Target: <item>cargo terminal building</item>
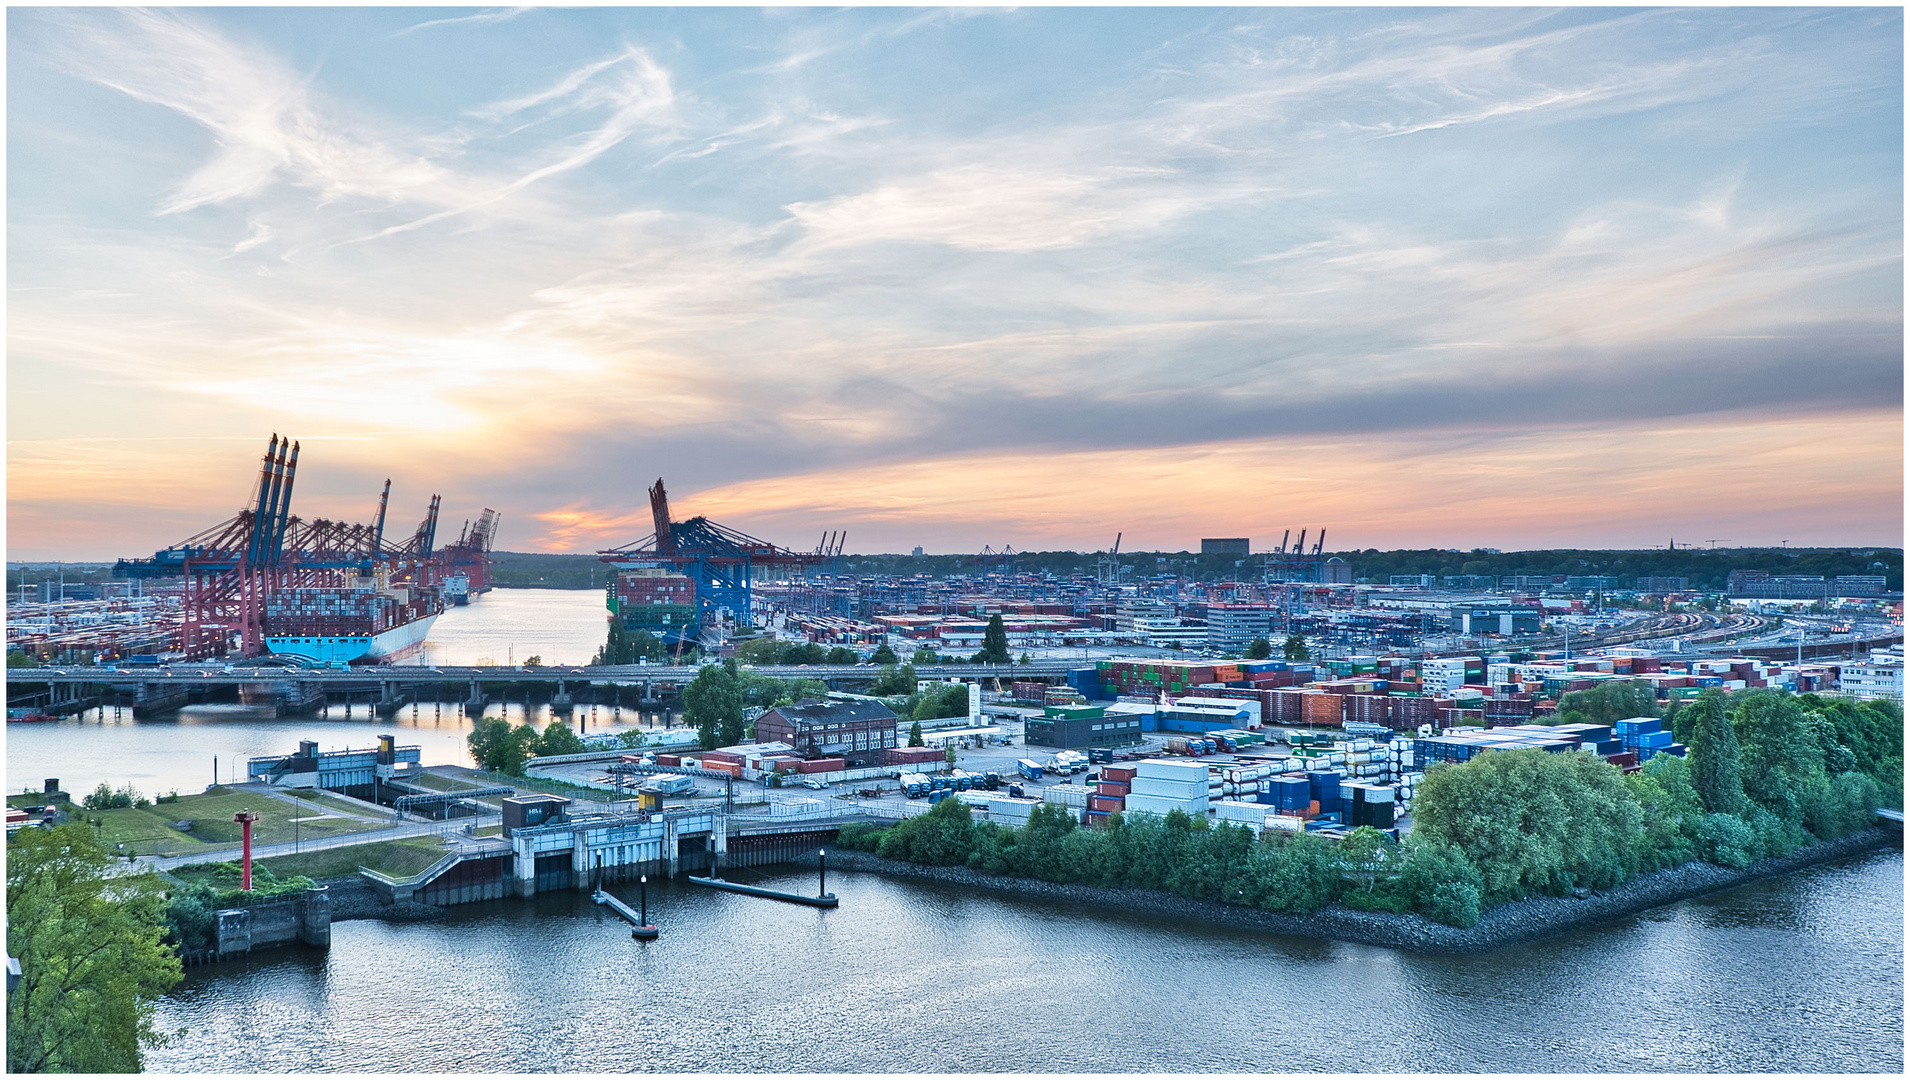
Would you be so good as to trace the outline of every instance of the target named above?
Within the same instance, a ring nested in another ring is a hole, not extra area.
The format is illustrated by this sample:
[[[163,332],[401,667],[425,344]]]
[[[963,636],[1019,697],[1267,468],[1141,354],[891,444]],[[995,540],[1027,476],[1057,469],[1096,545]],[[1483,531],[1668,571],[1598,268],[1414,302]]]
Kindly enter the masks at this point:
[[[1031,746],[1047,746],[1058,750],[1133,744],[1142,741],[1142,719],[1137,715],[1109,714],[1103,706],[1077,706],[1055,705],[1044,708],[1044,716],[1027,718],[1024,725],[1024,742]]]

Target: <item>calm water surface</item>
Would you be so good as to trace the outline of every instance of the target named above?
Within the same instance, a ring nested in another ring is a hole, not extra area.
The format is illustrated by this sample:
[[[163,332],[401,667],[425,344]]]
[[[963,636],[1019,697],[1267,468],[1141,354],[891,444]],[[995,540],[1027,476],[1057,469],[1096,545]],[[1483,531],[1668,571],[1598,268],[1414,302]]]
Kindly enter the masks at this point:
[[[162,1005],[162,1024],[188,1033],[148,1059],[153,1071],[621,1072],[625,1071],[1094,1072],[1903,1072],[1903,854],[1887,851],[1671,906],[1601,928],[1473,956],[1446,958],[1152,920],[856,874],[830,875],[844,906],[830,913],[674,884],[652,890],[651,908],[664,937],[645,944],[577,893],[473,906],[432,924],[337,923],[331,952],[283,951],[190,977]],[[766,875],[790,889],[814,888],[813,872]]]
[[[334,705],[322,716],[276,719],[269,711],[235,705],[193,706],[172,717],[134,721],[131,708],[96,710],[57,722],[6,726],[7,790],[41,789],[44,778],[57,777],[68,792],[87,792],[103,781],[115,786],[128,782],[145,794],[198,792],[213,782],[215,758],[222,782],[242,776],[246,757],[292,753],[301,739],[315,739],[323,750],[373,746],[379,733],[395,733],[402,745],[420,744],[425,764],[469,764],[465,741],[473,723],[456,703],[409,706],[389,720],[379,720],[363,702],[354,706]],[[440,664],[522,661],[536,654],[546,663],[587,663],[603,642],[606,628],[602,594],[596,591],[495,589],[466,606],[447,609],[434,624],[421,662]],[[638,724],[638,714],[602,707],[577,713],[587,731],[616,730]],[[541,725],[550,718],[547,706],[510,702],[490,704],[484,714]]]

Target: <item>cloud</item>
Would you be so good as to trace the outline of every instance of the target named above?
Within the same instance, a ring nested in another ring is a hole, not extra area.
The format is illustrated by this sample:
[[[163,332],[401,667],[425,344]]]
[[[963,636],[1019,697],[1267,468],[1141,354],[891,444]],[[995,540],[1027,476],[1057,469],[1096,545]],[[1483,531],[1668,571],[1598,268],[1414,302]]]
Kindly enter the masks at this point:
[[[1282,483],[1408,469],[1447,446],[1497,445],[1543,428],[1702,429],[1710,446],[1725,415],[1875,427],[1902,395],[1900,101],[1865,96],[1901,72],[1852,43],[1886,19],[1871,13],[1359,12],[1085,13],[1016,12],[1012,35],[891,13],[720,15],[699,26],[634,11],[597,16],[589,42],[474,21],[458,34],[490,48],[495,77],[389,101],[346,61],[301,73],[272,21],[228,12],[22,12],[12,76],[37,105],[10,133],[21,166],[10,223],[10,421],[22,435],[57,432],[35,401],[84,393],[87,431],[402,430],[379,448],[332,448],[355,485],[388,458],[542,530],[536,544],[621,543],[647,530],[635,475],[683,477],[684,492],[872,482],[894,502],[784,512],[797,536],[830,526],[824,510],[900,534],[910,493],[872,464],[934,478],[975,466],[1087,502],[1120,492],[1009,461],[1071,462],[1161,495],[1223,442],[1226,484],[1192,484],[1160,535],[1255,487],[1252,454],[1308,456]],[[1011,531],[1060,536],[1033,495],[996,510],[964,486],[936,531],[1001,544]],[[91,79],[191,118],[213,136],[202,157],[119,93],[64,110],[34,48]],[[53,468],[72,491],[140,492],[163,454]],[[980,47],[1004,50],[985,84],[933,69]],[[1101,36],[1061,74],[1040,68],[1086,20]],[[427,34],[354,58],[443,62]],[[1722,460],[1653,434],[1660,462],[1698,470]],[[1413,528],[1443,528],[1445,510],[1408,500]],[[150,191],[167,191],[160,219],[120,210]],[[781,71],[754,71],[763,54],[813,56]],[[94,149],[82,166],[60,131],[84,130]],[[1341,439],[1359,470],[1326,472]],[[1604,456],[1604,444],[1576,433],[1562,443]]]
[[[389,36],[394,38],[420,30],[437,27],[459,25],[474,26],[489,25],[512,20],[535,9],[524,7],[483,12],[474,15],[431,20],[406,27]]]
[[[367,136],[372,127],[361,120],[345,124],[324,114],[314,101],[306,80],[268,55],[174,12],[127,9],[109,12],[65,12],[73,31],[62,50],[65,63],[76,73],[135,98],[171,109],[210,130],[215,146],[214,155],[159,204],[161,214],[174,214],[250,197],[281,180],[316,190],[324,201],[357,196],[386,202],[439,196],[451,178],[437,166],[398,149],[391,141]]]

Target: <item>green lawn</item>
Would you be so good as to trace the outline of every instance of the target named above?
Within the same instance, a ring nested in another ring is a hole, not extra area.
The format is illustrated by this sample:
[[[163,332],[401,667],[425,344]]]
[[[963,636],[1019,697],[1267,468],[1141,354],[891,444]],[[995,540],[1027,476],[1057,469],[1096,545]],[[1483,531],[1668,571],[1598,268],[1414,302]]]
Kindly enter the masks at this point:
[[[353,875],[362,865],[397,878],[421,872],[444,856],[445,849],[441,841],[434,838],[415,838],[328,849],[315,852],[255,860],[255,867],[266,867],[280,880],[302,875],[317,880]],[[227,887],[230,883],[208,863],[181,867],[169,872],[174,876],[187,881],[202,880]]]
[[[181,797],[178,801],[146,807],[100,811],[76,810],[76,818],[99,821],[100,838],[110,847],[124,842],[139,852],[179,853],[210,845],[226,846],[241,840],[241,826],[232,820],[235,813],[249,809],[261,815],[252,827],[254,844],[289,842],[296,838],[292,817],[302,818],[295,831],[300,838],[315,838],[384,827],[388,822],[340,818],[312,819],[315,806],[295,808],[292,804],[267,795],[216,789],[217,793]],[[190,822],[190,829],[182,830],[175,826],[180,822]]]

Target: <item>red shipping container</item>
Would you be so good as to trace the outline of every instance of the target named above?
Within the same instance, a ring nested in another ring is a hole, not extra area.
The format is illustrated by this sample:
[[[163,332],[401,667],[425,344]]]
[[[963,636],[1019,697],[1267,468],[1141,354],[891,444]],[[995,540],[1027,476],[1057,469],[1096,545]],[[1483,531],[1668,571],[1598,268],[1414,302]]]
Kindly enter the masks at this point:
[[[1104,779],[1098,784],[1096,789],[1097,793],[1105,797],[1123,798],[1130,793],[1131,784],[1126,783],[1109,781]]]
[[[665,766],[679,766],[681,760],[679,755],[669,754],[658,754],[656,757],[657,764]]]
[[[1089,800],[1089,806],[1091,810],[1107,812],[1119,811],[1124,809],[1124,799],[1118,798],[1095,796],[1091,796]]]
[[[799,762],[796,771],[803,774],[840,771],[846,768],[846,760],[838,758],[826,758]]]
[[[1100,769],[1100,776],[1105,780],[1110,780],[1124,782],[1132,780],[1137,774],[1138,766],[1128,766],[1106,765]]]

